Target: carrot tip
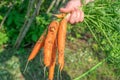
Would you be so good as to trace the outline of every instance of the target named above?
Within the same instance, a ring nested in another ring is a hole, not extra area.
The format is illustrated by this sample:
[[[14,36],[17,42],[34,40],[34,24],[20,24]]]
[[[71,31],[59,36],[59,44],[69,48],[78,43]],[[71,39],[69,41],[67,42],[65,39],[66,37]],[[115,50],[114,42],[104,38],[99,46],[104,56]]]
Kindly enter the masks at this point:
[[[45,78],[46,66],[44,68],[44,80]]]
[[[25,68],[23,72],[24,74],[26,70],[28,65],[29,61],[27,61]]]

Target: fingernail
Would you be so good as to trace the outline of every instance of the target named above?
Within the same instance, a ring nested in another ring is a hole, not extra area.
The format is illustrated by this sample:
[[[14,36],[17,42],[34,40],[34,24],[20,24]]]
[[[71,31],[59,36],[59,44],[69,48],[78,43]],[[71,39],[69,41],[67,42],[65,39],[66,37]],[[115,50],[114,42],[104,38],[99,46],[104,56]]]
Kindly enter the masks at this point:
[[[71,13],[67,14],[66,18],[68,22],[70,18],[70,14]]]

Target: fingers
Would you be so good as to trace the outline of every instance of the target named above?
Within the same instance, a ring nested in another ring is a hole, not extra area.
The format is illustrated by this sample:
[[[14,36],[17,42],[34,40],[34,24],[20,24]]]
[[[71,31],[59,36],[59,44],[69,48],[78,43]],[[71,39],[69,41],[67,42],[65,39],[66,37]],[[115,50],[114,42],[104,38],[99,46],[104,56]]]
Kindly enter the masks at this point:
[[[81,21],[80,20],[81,15],[79,10],[76,11],[77,14],[76,23]]]
[[[80,0],[72,0],[68,2],[65,8],[60,8],[60,12],[66,13],[70,13],[71,12],[75,9],[78,9],[79,6],[81,6]]]
[[[80,21],[81,23],[84,19],[84,12],[80,10]]]
[[[70,19],[71,14],[69,14],[71,13],[67,14],[66,18],[68,22]]]
[[[70,8],[60,8],[60,12],[67,13],[71,12],[73,10]]]
[[[78,22],[82,22],[84,19],[84,12],[81,10],[77,10],[77,14],[76,23]]]
[[[82,10],[79,10],[78,6],[79,7],[83,5],[81,4],[80,0],[70,0],[65,7],[66,8],[60,8],[60,12],[65,13],[69,13],[70,15],[66,17],[69,23],[70,22],[72,24],[79,22],[82,22],[84,19],[84,14]]]
[[[72,25],[73,24],[76,22],[77,14],[77,12],[75,10],[73,13],[72,11],[69,21]]]
[[[76,10],[70,14],[71,15],[67,17],[69,18],[67,18],[70,23],[73,24],[78,22],[82,22],[84,19],[84,12],[81,10]]]

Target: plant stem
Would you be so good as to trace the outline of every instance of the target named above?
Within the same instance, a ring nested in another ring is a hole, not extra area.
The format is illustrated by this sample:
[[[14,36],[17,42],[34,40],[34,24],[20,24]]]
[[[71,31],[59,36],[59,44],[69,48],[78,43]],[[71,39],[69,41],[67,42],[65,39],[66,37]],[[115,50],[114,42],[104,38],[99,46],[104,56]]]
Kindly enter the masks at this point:
[[[87,75],[91,72],[93,71],[103,64],[106,60],[105,58],[104,60],[103,60],[90,69],[89,70],[78,77],[72,80],[79,80]]]

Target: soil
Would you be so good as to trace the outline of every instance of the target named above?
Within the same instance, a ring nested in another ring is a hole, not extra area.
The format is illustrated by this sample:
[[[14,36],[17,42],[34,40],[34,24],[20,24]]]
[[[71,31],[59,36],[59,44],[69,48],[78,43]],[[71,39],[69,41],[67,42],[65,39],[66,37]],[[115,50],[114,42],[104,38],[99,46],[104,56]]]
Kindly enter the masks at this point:
[[[117,79],[114,75],[114,71],[113,73],[112,68],[109,68],[105,62],[96,69],[92,71],[88,74],[84,76],[85,71],[86,72],[100,62],[100,61],[96,55],[93,54],[95,54],[91,46],[93,46],[90,44],[86,42],[88,41],[78,39],[73,41],[68,41],[66,42],[65,55],[65,65],[63,71],[60,73],[58,73],[59,69],[58,68],[58,64],[56,64],[55,73],[55,79],[53,80],[73,80],[79,76],[83,75],[82,76],[80,79],[77,80],[117,80]],[[0,51],[0,80],[47,80],[48,74],[48,69],[44,70],[45,68],[43,62],[43,56],[42,51],[43,53],[42,49],[37,56],[33,61],[29,62],[29,63],[25,72],[26,73],[23,73],[26,63],[27,59],[32,48],[28,48],[16,50],[13,48],[8,47],[4,48],[2,47]]]

